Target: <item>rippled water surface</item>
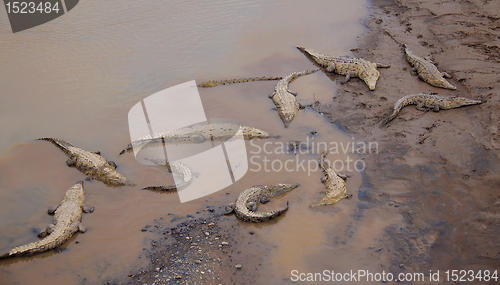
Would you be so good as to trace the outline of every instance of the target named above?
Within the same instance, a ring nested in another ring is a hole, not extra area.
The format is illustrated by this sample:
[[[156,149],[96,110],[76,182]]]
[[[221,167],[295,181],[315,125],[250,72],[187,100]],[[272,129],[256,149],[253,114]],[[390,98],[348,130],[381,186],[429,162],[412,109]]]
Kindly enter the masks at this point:
[[[88,150],[100,150],[104,157],[117,162],[120,172],[139,186],[111,188],[95,181],[85,183],[87,204],[96,207],[96,212],[83,215],[83,223],[89,230],[84,234],[77,234],[61,247],[69,249],[60,253],[53,251],[31,257],[0,262],[0,284],[63,284],[100,283],[118,276],[125,276],[142,263],[137,258],[145,246],[145,235],[139,230],[154,219],[167,214],[186,215],[197,211],[206,204],[221,206],[230,202],[223,192],[238,193],[254,184],[301,183],[300,187],[273,202],[276,208],[288,201],[293,206],[279,222],[266,225],[244,225],[258,230],[263,242],[275,247],[270,265],[261,271],[262,281],[282,282],[293,269],[314,272],[317,268],[347,271],[353,267],[377,270],[376,260],[364,250],[370,246],[370,236],[381,234],[370,230],[395,222],[393,216],[381,211],[355,224],[356,196],[333,207],[310,209],[309,205],[321,199],[325,187],[318,182],[322,174],[316,168],[289,172],[276,169],[265,172],[263,160],[306,160],[316,167],[319,154],[265,153],[257,151],[266,141],[247,143],[247,148],[256,163],[249,165],[250,171],[237,183],[206,198],[180,204],[178,196],[139,191],[140,186],[173,182],[163,169],[138,163],[132,154],[117,156],[130,141],[127,118],[129,109],[142,99],[156,92],[187,81],[272,75],[277,76],[314,67],[294,46],[303,46],[334,55],[349,55],[363,29],[361,20],[367,13],[365,0],[343,1],[124,1],[88,1],[82,1],[67,14],[46,24],[15,34],[11,32],[5,13],[0,14],[0,81],[2,102],[0,106],[0,253],[36,240],[35,231],[52,222],[45,210],[58,203],[72,184],[85,178],[81,173],[65,165],[66,156],[50,143],[34,141],[38,137],[60,137]],[[207,118],[231,118],[245,125],[256,127],[282,136],[267,146],[272,150],[289,141],[336,142],[345,146],[357,141],[339,130],[319,113],[309,109],[301,110],[288,129],[284,128],[268,95],[273,92],[276,82],[257,82],[199,90]],[[290,88],[298,93],[299,103],[309,104],[317,100],[329,104],[338,86],[323,73],[319,72],[296,80]],[[343,170],[349,174],[348,189],[359,189],[362,179],[360,172]],[[330,160],[358,159],[351,152],[329,155]]]

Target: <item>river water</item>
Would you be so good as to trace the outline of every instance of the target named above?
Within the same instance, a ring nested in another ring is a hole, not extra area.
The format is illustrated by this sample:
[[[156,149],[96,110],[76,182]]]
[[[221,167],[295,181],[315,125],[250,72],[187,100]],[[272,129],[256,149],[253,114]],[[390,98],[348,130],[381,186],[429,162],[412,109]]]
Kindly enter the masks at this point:
[[[184,82],[269,75],[278,76],[315,67],[294,47],[303,46],[334,55],[348,55],[365,29],[361,20],[368,12],[366,0],[291,1],[103,1],[83,0],[66,15],[40,26],[13,35],[4,12],[0,14],[1,61],[0,78],[2,103],[0,107],[0,252],[37,240],[35,231],[52,222],[52,217],[46,214],[46,209],[58,203],[72,184],[85,178],[81,173],[65,165],[66,156],[51,144],[34,140],[40,137],[55,137],[67,140],[87,150],[100,150],[104,157],[117,163],[120,172],[138,186],[110,188],[97,181],[85,182],[87,204],[96,208],[93,214],[84,214],[83,223],[89,230],[84,234],[77,234],[61,247],[67,250],[0,262],[0,284],[98,284],[115,277],[124,276],[142,264],[137,258],[145,246],[145,238],[140,229],[156,218],[171,213],[182,216],[192,213],[209,204],[219,206],[229,203],[223,192],[238,193],[254,184],[301,183],[300,187],[275,201],[277,207],[287,201],[294,205],[280,222],[267,226],[249,224],[244,227],[255,228],[273,247],[271,265],[261,271],[262,282],[281,283],[295,269],[301,272],[317,272],[319,268],[346,272],[352,269],[380,270],[380,262],[371,249],[384,226],[399,221],[393,214],[381,210],[360,221],[357,191],[362,186],[362,174],[351,167],[337,165],[339,172],[349,174],[348,190],[355,198],[334,205],[312,209],[308,206],[322,199],[324,187],[319,181],[322,174],[317,168],[318,149],[299,155],[279,151],[279,147],[288,141],[299,140],[318,146],[320,142],[335,143],[346,149],[329,155],[329,160],[341,162],[358,159],[350,147],[359,143],[355,138],[341,131],[321,114],[311,109],[301,110],[288,129],[284,128],[268,96],[273,92],[276,82],[256,82],[199,90],[207,118],[227,118],[282,136],[267,145],[269,154],[259,150],[266,140],[246,144],[251,162],[249,172],[235,184],[206,198],[180,204],[178,195],[163,195],[138,190],[147,185],[172,182],[163,169],[138,163],[132,154],[117,155],[130,142],[127,115],[131,107],[153,93]],[[298,93],[299,103],[309,104],[317,100],[329,105],[339,86],[321,71],[296,80],[290,88]],[[264,159],[272,161],[306,161],[306,169],[282,170],[276,165],[265,164]]]

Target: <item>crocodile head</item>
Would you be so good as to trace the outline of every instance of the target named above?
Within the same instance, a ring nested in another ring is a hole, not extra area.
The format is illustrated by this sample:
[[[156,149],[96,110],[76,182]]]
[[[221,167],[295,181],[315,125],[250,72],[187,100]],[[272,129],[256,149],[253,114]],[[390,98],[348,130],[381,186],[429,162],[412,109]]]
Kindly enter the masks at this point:
[[[242,126],[242,130],[244,138],[244,139],[248,140],[257,138],[259,139],[263,139],[272,137],[276,137],[278,136],[274,136],[266,132],[252,127]]]
[[[479,104],[483,102],[479,100],[475,100],[462,97],[451,97],[451,102],[450,104],[453,108],[458,107],[472,105]]]
[[[374,67],[372,68],[368,68],[359,75],[359,79],[360,77],[368,86],[371,91],[375,90],[376,85],[378,78],[379,80],[380,75],[379,71]]]
[[[444,78],[440,78],[436,80],[432,80],[432,82],[428,82],[432,85],[438,87],[447,89],[456,90],[457,88],[451,84],[445,79]]]
[[[104,179],[106,184],[115,185],[135,186],[134,184],[129,182],[123,175],[116,171],[113,167],[108,165],[103,169],[103,173]]]

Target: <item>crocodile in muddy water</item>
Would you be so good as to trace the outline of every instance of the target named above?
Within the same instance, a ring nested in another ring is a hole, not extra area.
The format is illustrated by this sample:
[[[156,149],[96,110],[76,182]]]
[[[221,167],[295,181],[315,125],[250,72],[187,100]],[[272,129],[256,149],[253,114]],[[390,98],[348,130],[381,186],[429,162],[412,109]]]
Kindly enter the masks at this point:
[[[406,44],[402,43],[395,39],[393,35],[386,30],[385,31],[393,40],[404,48],[407,60],[413,67],[411,70],[412,73],[417,73],[420,79],[425,82],[433,86],[442,88],[455,90],[457,88],[449,83],[444,77],[451,78],[449,74],[445,72],[440,72],[434,64],[429,60],[420,57],[416,55],[408,48]]]
[[[225,85],[243,83],[247,82],[266,81],[272,81],[281,80],[283,77],[280,76],[276,77],[263,76],[263,77],[242,78],[235,79],[221,80],[219,81],[215,80],[211,80],[203,82],[197,85],[197,87],[207,88],[214,87],[220,85]]]
[[[85,227],[81,224],[82,212],[86,213],[90,213],[94,211],[94,207],[90,208],[84,204],[86,199],[84,194],[83,181],[80,181],[67,190],[65,196],[60,204],[48,209],[48,214],[54,214],[54,222],[48,226],[45,230],[38,234],[39,237],[43,237],[48,234],[48,236],[38,241],[25,245],[14,248],[10,252],[0,256],[0,258],[5,258],[26,255],[31,255],[47,251],[55,248],[63,244],[74,235],[78,231],[83,233],[86,231]]]
[[[336,173],[328,164],[325,160],[327,153],[323,152],[320,158],[320,166],[325,176],[320,180],[324,183],[327,190],[326,196],[319,202],[312,205],[310,207],[333,204],[344,198],[348,198],[352,196],[352,194],[350,195],[346,194],[346,184],[347,176]]]
[[[100,152],[96,151],[87,151],[75,146],[68,142],[60,139],[50,138],[41,138],[37,140],[49,141],[62,150],[69,158],[66,162],[68,166],[75,166],[78,170],[87,175],[90,179],[94,179],[109,185],[125,185],[134,186],[134,184],[130,183],[124,176],[116,171],[116,165],[113,161],[108,161],[100,155]]]
[[[191,169],[185,164],[179,161],[171,163],[164,159],[155,159],[145,158],[145,160],[150,161],[159,166],[165,166],[168,171],[172,173],[179,178],[181,182],[174,184],[176,185],[162,186],[150,186],[142,188],[143,190],[162,191],[169,191],[174,192],[178,190],[179,191],[188,187],[191,183],[195,175],[193,174]]]
[[[143,137],[129,144],[125,149],[120,152],[120,155],[125,153],[127,151],[132,151],[134,147],[142,147],[150,144],[156,146],[163,144],[192,144],[203,143],[207,141],[226,141],[234,137],[241,130],[243,138],[246,140],[254,139],[279,138],[279,136],[270,135],[270,134],[262,130],[255,128],[232,123],[215,123],[213,124],[198,124],[162,133],[157,133]]]
[[[317,72],[319,70],[304,70],[306,71],[294,72],[282,78],[277,85],[273,94],[269,96],[272,100],[276,106],[280,117],[283,122],[285,127],[288,128],[289,124],[295,117],[300,107],[296,99],[297,93],[290,91],[288,87],[291,82],[299,77]]]
[[[283,213],[288,210],[288,201],[286,207],[280,210],[267,212],[257,212],[257,203],[266,203],[270,201],[269,199],[280,194],[287,192],[300,186],[300,184],[275,184],[266,186],[262,185],[254,186],[240,193],[235,203],[233,203],[226,207],[226,215],[234,212],[239,219],[243,221],[257,223],[267,221],[282,214]]]
[[[417,105],[415,109],[422,111],[428,111],[431,107],[433,111],[437,112],[442,109],[450,109],[465,106],[479,104],[481,103],[481,101],[460,97],[445,97],[421,93],[419,94],[408,95],[402,98],[397,101],[394,107],[393,113],[382,122],[382,126],[386,124],[393,120],[405,106],[412,105]]]
[[[314,50],[301,47],[297,47],[304,55],[319,67],[324,68],[326,72],[339,74],[346,76],[345,80],[340,83],[344,84],[347,83],[351,77],[358,77],[364,81],[368,86],[370,90],[375,90],[377,81],[381,75],[377,69],[378,68],[389,68],[390,65],[375,63],[359,58],[355,58],[344,56],[332,56],[320,53]]]

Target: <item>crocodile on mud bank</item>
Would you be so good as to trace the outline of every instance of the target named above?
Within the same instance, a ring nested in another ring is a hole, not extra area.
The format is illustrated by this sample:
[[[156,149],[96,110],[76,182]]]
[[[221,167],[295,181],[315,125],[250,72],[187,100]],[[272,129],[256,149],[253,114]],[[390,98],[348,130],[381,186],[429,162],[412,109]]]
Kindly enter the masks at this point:
[[[207,141],[226,141],[232,138],[241,131],[242,135],[245,140],[256,139],[275,138],[279,138],[279,136],[270,135],[270,134],[262,130],[255,128],[232,123],[215,123],[213,124],[197,124],[167,132],[161,133],[157,133],[143,137],[129,144],[125,149],[120,152],[120,155],[124,154],[126,151],[130,152],[135,147],[140,147],[148,145],[158,146],[162,144],[192,144],[203,143]]]
[[[178,177],[181,182],[174,184],[176,185],[162,186],[149,186],[142,188],[143,190],[160,191],[172,191],[170,192],[180,191],[188,187],[191,183],[195,175],[193,174],[191,169],[185,164],[179,161],[171,163],[164,159],[159,159],[143,158],[146,160],[154,163],[159,166],[165,166],[169,172]]]
[[[69,158],[66,162],[68,166],[74,166],[81,172],[87,175],[91,179],[97,180],[109,185],[123,185],[134,186],[134,184],[130,183],[124,176],[116,171],[116,165],[113,161],[108,161],[100,155],[100,152],[96,151],[87,151],[75,146],[68,142],[60,139],[50,138],[41,138],[37,140],[49,141],[62,150]]]
[[[288,128],[289,124],[295,117],[297,113],[300,108],[300,106],[296,99],[297,93],[290,91],[288,87],[291,82],[299,77],[317,72],[319,69],[317,70],[307,70],[298,72],[294,72],[288,75],[283,77],[276,86],[273,94],[269,96],[272,100],[276,106],[280,117],[284,124],[285,128]]]
[[[434,64],[429,60],[420,57],[416,55],[408,48],[406,44],[400,42],[391,34],[386,30],[384,30],[394,41],[404,48],[407,60],[413,67],[411,70],[412,73],[417,73],[419,78],[423,81],[433,86],[448,89],[456,90],[457,88],[449,83],[444,77],[451,78],[449,74],[445,72],[440,72]]]
[[[327,154],[326,152],[322,152],[319,163],[325,176],[320,180],[324,183],[327,190],[326,196],[319,202],[312,205],[310,207],[333,204],[344,198],[350,198],[353,194],[346,194],[346,184],[347,176],[336,173],[328,164],[325,160]]]
[[[340,83],[344,84],[347,83],[351,77],[358,77],[364,81],[368,86],[371,91],[375,90],[377,81],[381,75],[377,69],[378,68],[389,68],[390,65],[375,63],[359,58],[355,58],[344,56],[332,56],[320,53],[314,50],[301,47],[297,47],[304,55],[316,65],[330,73],[334,73],[346,76],[345,80]]]
[[[415,109],[422,111],[429,111],[425,108],[432,108],[433,111],[437,112],[442,109],[447,109],[458,108],[464,106],[473,105],[482,103],[481,101],[477,100],[470,99],[462,97],[445,97],[434,95],[421,93],[419,94],[407,95],[397,101],[395,105],[392,114],[384,120],[381,125],[385,125],[394,119],[398,115],[402,108],[409,105],[417,105]]]
[[[273,77],[267,76],[263,76],[263,77],[241,78],[236,79],[220,80],[221,81],[213,80],[209,80],[201,83],[196,86],[198,87],[207,88],[214,87],[220,85],[225,85],[243,83],[249,82],[264,81],[274,81],[283,79],[283,77],[281,76]]]
[[[86,199],[84,194],[83,181],[80,181],[67,190],[65,196],[60,204],[48,209],[48,214],[54,214],[54,220],[53,224],[48,225],[46,229],[38,234],[39,237],[43,237],[48,234],[48,236],[41,240],[14,248],[10,252],[0,256],[0,259],[24,255],[31,255],[47,251],[55,248],[63,244],[74,235],[77,231],[84,233],[87,229],[81,224],[82,212],[86,213],[90,213],[94,211],[94,207],[90,208],[84,204]]]
[[[232,203],[226,207],[226,211],[224,214],[228,215],[234,212],[239,219],[243,221],[257,223],[267,221],[276,217],[288,210],[288,201],[286,207],[280,210],[267,212],[257,212],[257,203],[266,203],[270,201],[269,199],[280,194],[287,192],[300,186],[300,184],[274,184],[272,185],[262,185],[254,186],[240,193],[235,203]]]

